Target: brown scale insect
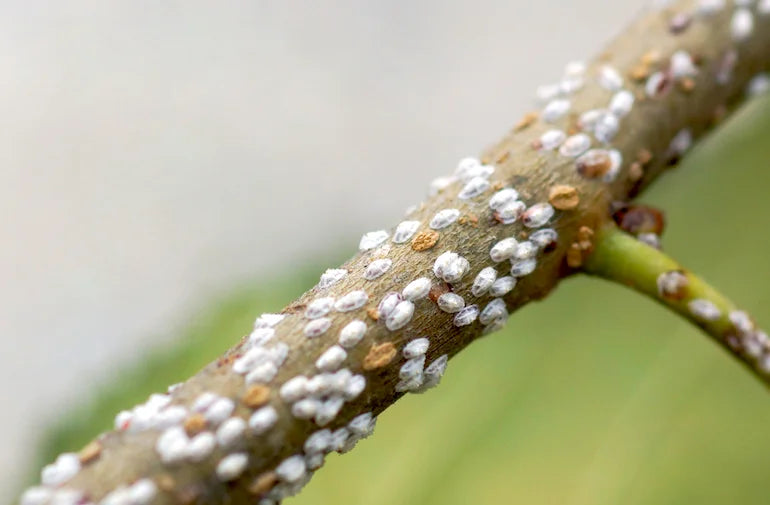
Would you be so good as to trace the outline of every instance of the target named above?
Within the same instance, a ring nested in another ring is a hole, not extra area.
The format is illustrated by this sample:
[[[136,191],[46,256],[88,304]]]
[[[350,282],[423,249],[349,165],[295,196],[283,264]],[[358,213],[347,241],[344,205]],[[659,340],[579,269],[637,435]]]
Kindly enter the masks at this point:
[[[183,424],[185,431],[189,436],[193,436],[201,432],[206,428],[207,422],[203,414],[198,413],[194,413],[186,418]]]
[[[426,230],[421,232],[416,235],[412,242],[412,249],[416,251],[424,251],[429,249],[433,247],[437,242],[439,238],[439,233],[435,231],[431,230]]]
[[[539,116],[539,112],[529,112],[522,117],[516,124],[514,127],[514,131],[518,132],[526,128],[532,124],[537,120]]]
[[[661,297],[668,300],[682,300],[687,296],[688,292],[689,281],[684,271],[678,270],[662,273],[657,280],[658,291]]]
[[[613,204],[612,215],[613,219],[618,226],[625,231],[633,235],[638,235],[644,233],[651,233],[657,235],[661,235],[665,227],[665,216],[663,212],[650,206],[618,202]]]
[[[389,364],[397,354],[396,346],[391,342],[384,342],[384,343],[372,345],[368,353],[364,358],[362,366],[363,370],[368,371],[383,367]]]
[[[241,399],[244,404],[245,405],[250,408],[256,408],[262,406],[269,400],[270,394],[270,388],[264,385],[256,384],[248,388]]]
[[[249,492],[260,497],[264,496],[278,481],[278,476],[273,471],[268,471],[256,477],[249,487]]]
[[[608,152],[597,149],[583,155],[576,161],[576,168],[578,173],[583,177],[591,179],[601,177],[608,173],[612,166],[612,160]]]
[[[579,204],[580,200],[578,192],[573,186],[565,185],[555,185],[550,188],[549,195],[549,201],[553,207],[559,210],[570,210],[576,208]]]
[[[99,457],[102,451],[102,444],[98,440],[94,440],[81,449],[78,454],[79,461],[84,465],[89,463],[93,461]]]
[[[437,303],[438,298],[445,293],[452,291],[451,286],[443,281],[438,283],[434,283],[431,287],[428,295],[429,299],[435,303]]]

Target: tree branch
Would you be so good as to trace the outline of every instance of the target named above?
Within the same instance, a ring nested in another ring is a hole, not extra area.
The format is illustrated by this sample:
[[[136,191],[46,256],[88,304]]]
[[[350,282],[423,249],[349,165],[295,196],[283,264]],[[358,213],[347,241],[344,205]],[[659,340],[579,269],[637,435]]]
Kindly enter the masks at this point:
[[[770,384],[770,341],[766,333],[757,328],[754,322],[746,312],[740,310],[728,299],[717,290],[659,250],[646,244],[610,225],[600,231],[594,243],[594,249],[584,265],[585,272],[629,287],[659,302],[699,327],[734,356],[750,368],[765,385]]]
[[[724,6],[718,1],[681,1],[639,17],[590,64],[570,64],[558,84],[541,88],[538,94],[547,102],[539,113],[526,115],[503,140],[478,159],[463,159],[454,175],[433,181],[430,198],[410,212],[396,228],[364,234],[359,253],[340,268],[327,271],[318,284],[276,316],[264,315],[256,320],[254,332],[195,376],[116,418],[116,430],[102,435],[79,454],[66,454],[43,470],[42,485],[28,490],[20,501],[25,505],[52,503],[156,504],[177,503],[274,503],[299,490],[331,450],[345,451],[372,431],[375,416],[407,392],[421,392],[438,383],[448,359],[478,337],[500,327],[509,313],[548,294],[562,278],[575,272],[591,253],[593,232],[608,223],[610,201],[630,199],[683,156],[691,144],[745,99],[748,85],[756,93],[770,64],[770,7],[766,0],[749,7]]]

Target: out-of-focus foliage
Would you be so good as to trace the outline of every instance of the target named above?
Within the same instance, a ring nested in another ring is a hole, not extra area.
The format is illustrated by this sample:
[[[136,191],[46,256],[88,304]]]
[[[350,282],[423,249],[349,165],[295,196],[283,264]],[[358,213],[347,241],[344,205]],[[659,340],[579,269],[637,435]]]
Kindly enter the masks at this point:
[[[442,385],[426,395],[407,397],[381,416],[374,436],[345,457],[333,456],[300,496],[289,501],[296,504],[429,504],[506,503],[590,505],[767,503],[766,461],[770,452],[770,398],[765,388],[695,329],[641,296],[602,281],[582,278],[567,281],[543,303],[532,305],[513,316],[506,330],[480,340],[451,362]],[[760,324],[770,327],[770,268],[767,220],[770,215],[770,102],[755,104],[657,182],[644,199],[666,209],[670,225],[664,239],[665,250],[715,284],[758,318]],[[110,426],[114,413],[193,373],[247,331],[258,312],[276,310],[316,281],[321,264],[300,277],[262,283],[271,289],[242,290],[197,319],[192,328],[176,344],[158,351],[109,382],[89,409],[76,413],[48,437],[43,458],[84,445],[95,433]]]

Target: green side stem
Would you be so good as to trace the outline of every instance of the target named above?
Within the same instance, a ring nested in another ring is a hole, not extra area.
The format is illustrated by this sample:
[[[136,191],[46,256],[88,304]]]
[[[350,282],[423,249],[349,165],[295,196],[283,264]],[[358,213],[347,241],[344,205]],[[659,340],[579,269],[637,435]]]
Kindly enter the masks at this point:
[[[745,312],[739,311],[735,304],[715,288],[668,256],[662,251],[650,246],[612,225],[606,227],[597,234],[593,250],[582,266],[584,272],[627,286],[649,297],[672,310],[695,325],[750,369],[766,386],[770,386],[770,344],[765,333],[759,330]],[[677,296],[666,296],[659,291],[658,277],[671,272],[679,272],[687,279],[685,286]],[[719,310],[719,316],[713,319],[706,319],[691,310],[690,303],[694,300],[706,300]],[[748,325],[741,325],[735,321],[749,321]]]

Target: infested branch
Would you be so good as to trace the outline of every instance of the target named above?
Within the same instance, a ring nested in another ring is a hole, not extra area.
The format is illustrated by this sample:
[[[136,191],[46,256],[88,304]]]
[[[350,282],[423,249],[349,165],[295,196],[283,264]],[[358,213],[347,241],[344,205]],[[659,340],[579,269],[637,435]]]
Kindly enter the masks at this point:
[[[433,181],[430,197],[393,228],[364,234],[357,255],[339,268],[327,270],[318,284],[277,315],[262,315],[249,336],[189,380],[116,417],[116,430],[102,435],[78,454],[65,454],[43,470],[42,484],[25,492],[21,504],[73,503],[134,504],[163,503],[274,503],[298,491],[331,451],[345,452],[372,431],[376,416],[404,394],[422,392],[438,383],[449,358],[481,336],[502,326],[509,313],[531,301],[543,298],[564,278],[585,266],[592,269],[606,243],[595,241],[610,221],[611,202],[629,200],[680,159],[697,140],[748,97],[766,90],[770,65],[770,6],[766,0],[751,6],[726,5],[717,1],[680,1],[640,16],[590,64],[570,64],[559,82],[537,92],[545,103],[540,111],[526,115],[502,141],[478,159],[463,159],[453,175]]]

